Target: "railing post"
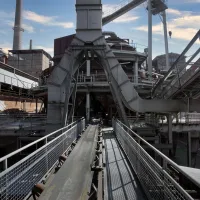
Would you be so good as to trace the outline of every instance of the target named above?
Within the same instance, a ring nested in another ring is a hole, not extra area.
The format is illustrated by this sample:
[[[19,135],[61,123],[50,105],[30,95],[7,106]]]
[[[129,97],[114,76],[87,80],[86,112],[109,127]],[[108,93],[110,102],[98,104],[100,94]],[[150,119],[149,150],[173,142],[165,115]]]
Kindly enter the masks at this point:
[[[7,163],[7,159],[5,159],[3,163],[3,170],[6,170],[8,168]],[[8,200],[7,195],[7,173],[6,176],[5,181],[6,193],[5,200]]]
[[[167,200],[168,198],[168,196],[166,194],[167,180],[165,173],[163,173],[163,186],[164,200]],[[164,169],[167,173],[167,162],[164,158],[163,161],[162,165],[163,171]]]
[[[5,159],[3,163],[3,169],[6,170],[8,168],[7,163],[7,159]]]
[[[45,146],[46,144],[45,148],[45,152],[46,156],[45,154],[46,162],[46,167],[47,171],[46,171],[47,173],[49,169],[48,166],[48,156],[47,145],[48,141],[46,136],[45,141]]]

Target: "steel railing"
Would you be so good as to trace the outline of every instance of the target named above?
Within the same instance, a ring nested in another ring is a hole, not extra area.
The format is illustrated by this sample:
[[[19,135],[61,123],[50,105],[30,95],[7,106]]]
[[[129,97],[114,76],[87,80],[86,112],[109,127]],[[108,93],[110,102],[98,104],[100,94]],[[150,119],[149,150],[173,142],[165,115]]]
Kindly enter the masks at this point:
[[[198,74],[199,74],[199,71],[200,67],[198,66],[194,68],[192,68],[192,67],[186,71],[186,69],[183,70],[179,75],[180,76],[176,76],[169,84],[164,91],[164,95],[167,97],[169,97],[175,93],[185,84],[192,78]]]
[[[95,73],[97,74],[92,74],[89,76],[85,75],[87,74],[82,74],[78,76],[78,80],[77,80],[79,84],[88,83],[92,83],[99,82],[108,83],[108,80],[105,74],[99,74]],[[138,81],[138,85],[143,86],[152,86],[154,82],[155,81],[149,81],[145,79],[141,79],[139,76]],[[130,81],[134,83],[134,75],[131,75],[129,74],[127,75]]]
[[[192,200],[193,198],[177,183],[175,179],[170,176],[168,172],[169,170],[169,165],[187,177],[188,175],[175,163],[166,156],[159,151],[130,129],[119,121],[117,120],[113,120],[113,127],[117,138],[125,152],[144,190],[149,199],[158,200],[168,199],[185,200]],[[141,143],[145,145],[154,153],[162,159],[162,165],[151,157],[146,151],[142,148]],[[194,179],[194,185],[196,183]]]
[[[32,188],[35,184],[41,181],[46,174],[57,164],[59,156],[64,153],[77,138],[80,133],[85,129],[85,119],[82,119],[69,125],[50,134],[26,146],[21,148],[10,154],[0,159],[0,164],[3,164],[5,170],[0,173],[0,200],[9,200],[11,199],[16,200],[22,200],[29,196]],[[29,151],[36,146],[40,146],[41,147],[35,150],[27,156],[10,166],[9,167],[9,162],[16,158],[16,156],[25,151]],[[43,145],[40,144],[43,143]]]
[[[4,63],[0,62],[0,68],[10,72],[17,75],[22,76],[31,80],[35,82],[38,82],[39,80],[39,78],[33,76],[27,73],[16,68]]]
[[[12,85],[13,86],[15,86],[26,89],[30,89],[34,87],[37,87],[38,85],[38,83],[36,82],[29,83],[25,81],[23,81],[16,77],[17,78],[14,78],[10,76],[0,73],[0,82],[1,82]]]

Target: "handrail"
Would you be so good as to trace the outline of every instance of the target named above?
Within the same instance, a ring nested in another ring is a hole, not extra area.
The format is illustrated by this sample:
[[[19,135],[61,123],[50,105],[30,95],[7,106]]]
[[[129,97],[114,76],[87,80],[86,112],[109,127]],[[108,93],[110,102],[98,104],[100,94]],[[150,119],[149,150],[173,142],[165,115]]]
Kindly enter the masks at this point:
[[[181,54],[173,64],[171,67],[162,79],[160,79],[158,83],[157,83],[153,89],[152,93],[155,94],[157,89],[159,88],[170,75],[179,62],[185,55],[193,45],[199,37],[200,31],[199,29],[198,32],[196,34],[187,46],[183,51]]]
[[[141,137],[138,135],[132,130],[127,126],[120,121],[118,119],[117,122],[130,131],[134,136],[145,144],[152,150],[156,153],[162,158],[169,164],[172,166],[182,174],[187,177],[196,185],[199,187],[200,187],[200,185],[197,181],[193,179],[191,180],[191,176],[190,178],[187,173],[180,168],[180,166],[166,156],[152,145],[145,140]],[[127,133],[127,134],[131,135],[128,133]]]
[[[1,67],[5,67],[7,68],[2,68],[6,70],[8,68],[12,70],[14,74],[15,73],[19,75],[22,74],[28,76],[31,80],[36,81],[38,82],[39,80],[40,79],[29,74],[18,69],[11,66],[0,61],[0,69]]]
[[[0,75],[4,76],[4,81],[6,84],[5,77],[7,77],[11,79],[11,83],[10,84],[15,86],[18,87],[19,87],[18,81],[24,86],[21,88],[27,89],[34,88],[32,87],[38,86],[37,82],[29,83],[25,81],[20,80],[19,78],[15,78],[8,75],[6,75],[2,73],[0,73]],[[13,84],[13,80],[16,81],[17,81],[17,86]]]
[[[67,128],[71,126],[71,128],[74,124],[78,123],[76,122],[78,121],[74,122],[69,125],[67,125],[67,126],[53,132],[33,142],[13,152],[1,158],[0,157],[0,162],[2,162],[13,156],[18,153],[19,153],[24,150],[43,140],[44,140],[53,135],[59,132],[60,131],[62,131]],[[83,119],[82,117],[81,121]]]
[[[84,118],[67,126],[56,131],[36,141],[36,142],[41,141],[41,139],[46,139],[44,144],[40,143],[39,147],[31,151],[27,151],[28,155],[20,159],[17,157],[14,157],[15,160],[17,158],[17,162],[14,163],[7,168],[3,168],[5,169],[0,173],[0,199],[18,199],[20,200],[29,198],[33,187],[36,184],[46,180],[53,168],[59,164],[59,156],[66,153],[66,151],[70,150],[72,146],[73,142],[76,142],[80,134],[84,131],[85,127],[85,120]],[[47,140],[48,137],[55,133],[59,133],[51,138],[51,140]],[[6,162],[8,157],[12,156],[13,152],[8,156],[2,157]],[[30,145],[27,146],[20,149],[21,151]],[[32,145],[36,143],[34,142],[30,144]],[[14,151],[17,153],[20,151]],[[61,132],[57,132],[61,130]]]

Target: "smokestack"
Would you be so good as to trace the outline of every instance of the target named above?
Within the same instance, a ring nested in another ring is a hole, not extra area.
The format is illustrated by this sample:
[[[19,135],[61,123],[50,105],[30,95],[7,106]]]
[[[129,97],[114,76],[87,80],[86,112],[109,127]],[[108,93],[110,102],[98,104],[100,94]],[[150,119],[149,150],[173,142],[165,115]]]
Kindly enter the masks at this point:
[[[30,41],[30,45],[29,49],[32,50],[32,38]]]
[[[13,50],[21,50],[21,42],[22,34],[21,32],[23,31],[22,26],[22,0],[16,0],[16,7],[15,20],[15,24],[13,30],[14,28],[14,33],[13,46]]]

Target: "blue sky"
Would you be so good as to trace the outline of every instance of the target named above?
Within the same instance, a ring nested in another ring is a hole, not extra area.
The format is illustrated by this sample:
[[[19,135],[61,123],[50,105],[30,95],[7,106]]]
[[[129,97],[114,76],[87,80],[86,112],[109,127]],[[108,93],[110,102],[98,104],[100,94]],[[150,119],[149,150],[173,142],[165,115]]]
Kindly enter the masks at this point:
[[[75,5],[75,0],[24,0],[23,5],[24,12],[23,15],[23,27],[25,31],[23,34],[23,48],[27,49],[29,45],[29,40],[33,39],[33,48],[43,48],[53,56],[53,51],[54,39],[56,38],[75,33],[76,20]],[[172,39],[169,39],[169,48],[170,52],[181,53],[184,48],[200,28],[200,0],[168,0],[167,3],[169,8],[167,12],[168,25],[168,29],[173,32]],[[120,37],[132,39],[134,43],[137,43],[138,51],[142,51],[148,43],[147,34],[147,18],[146,3],[145,3],[104,27],[103,30],[116,32]],[[15,0],[1,0],[0,15],[0,48],[8,49],[12,49],[13,32],[12,28],[14,20]],[[153,16],[153,56],[155,56],[164,53],[163,28],[159,16]],[[125,0],[102,0],[104,12],[112,11],[114,9]],[[198,41],[190,52],[188,52],[188,56],[200,46]]]

